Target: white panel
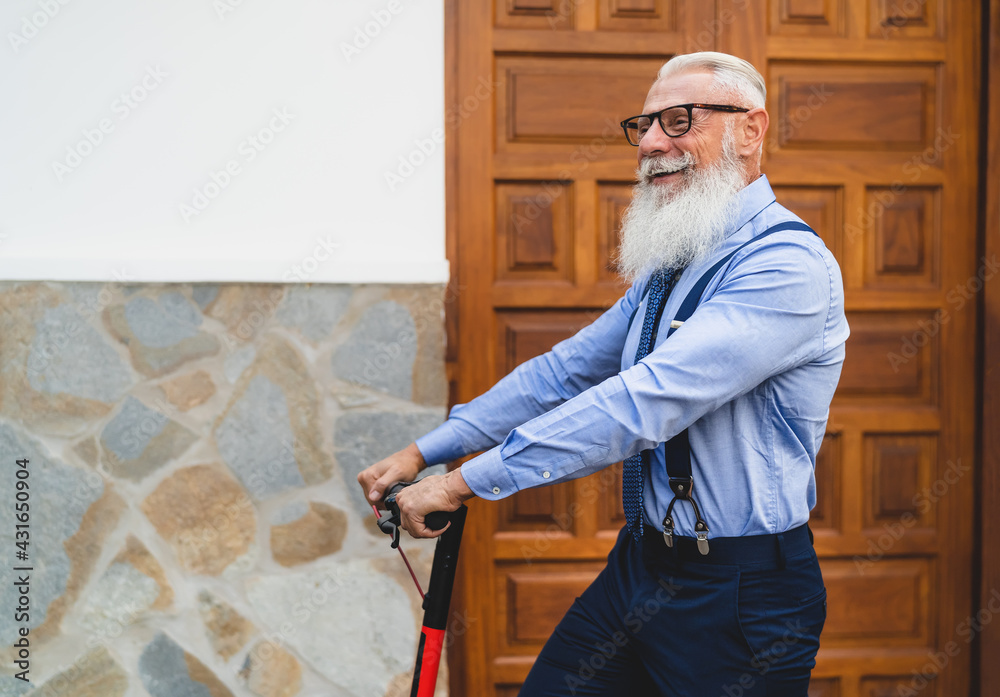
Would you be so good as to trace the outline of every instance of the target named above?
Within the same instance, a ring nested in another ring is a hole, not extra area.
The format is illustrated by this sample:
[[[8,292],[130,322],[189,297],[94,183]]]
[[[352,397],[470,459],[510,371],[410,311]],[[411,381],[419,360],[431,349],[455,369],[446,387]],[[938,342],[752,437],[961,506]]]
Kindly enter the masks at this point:
[[[416,5],[400,0],[366,0],[357,2],[228,0],[101,0],[12,0],[0,6],[0,94],[5,95],[0,124],[0,278],[70,279],[106,278],[123,263],[125,275],[136,280],[183,280],[193,274],[217,280],[275,281],[311,253],[319,236],[335,240],[337,252],[303,281],[441,282],[444,264],[444,134],[443,1]]]

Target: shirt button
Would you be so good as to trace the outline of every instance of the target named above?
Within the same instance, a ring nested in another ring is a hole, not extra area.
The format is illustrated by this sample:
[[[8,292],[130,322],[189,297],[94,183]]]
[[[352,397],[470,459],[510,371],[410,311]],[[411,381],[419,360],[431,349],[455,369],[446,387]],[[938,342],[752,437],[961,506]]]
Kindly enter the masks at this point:
[[[501,490],[500,487],[494,486],[492,490],[493,494],[497,495],[500,494]]]
[[[544,471],[542,474],[543,478],[547,479],[550,478],[550,472],[548,471]]]

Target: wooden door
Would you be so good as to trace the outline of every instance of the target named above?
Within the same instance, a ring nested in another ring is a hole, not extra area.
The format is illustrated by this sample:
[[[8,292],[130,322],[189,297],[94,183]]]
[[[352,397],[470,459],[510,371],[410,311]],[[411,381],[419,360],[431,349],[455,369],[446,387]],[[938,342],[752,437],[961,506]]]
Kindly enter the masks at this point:
[[[816,695],[969,695],[970,627],[962,623],[972,612],[972,552],[975,364],[976,220],[975,215],[979,42],[978,15],[972,2],[940,0],[870,0],[866,2],[772,0],[755,4],[722,38],[721,49],[748,57],[767,77],[771,122],[765,167],[780,200],[818,228],[842,265],[851,338],[817,471],[819,498],[812,522],[829,594],[829,614],[813,684]]]
[[[912,685],[919,695],[967,695],[970,651],[960,624],[972,607],[971,559],[975,317],[971,302],[958,306],[965,286],[978,270],[975,252],[977,17],[967,4],[942,0],[720,0],[455,0],[449,4],[449,250],[454,272],[449,324],[454,399],[467,402],[519,364],[585,325],[624,292],[610,265],[620,214],[629,201],[636,151],[625,143],[616,122],[640,109],[658,67],[674,53],[723,49],[752,61],[766,77],[771,124],[764,165],[780,200],[815,227],[842,264],[852,337],[817,468],[819,499],[812,522],[829,593],[829,616],[812,690],[815,695],[894,697]],[[586,479],[522,493],[500,503],[474,501],[460,568],[461,633],[452,651],[452,694],[513,696],[557,620],[599,570],[622,522],[619,467]],[[938,677],[912,677],[933,668]]]

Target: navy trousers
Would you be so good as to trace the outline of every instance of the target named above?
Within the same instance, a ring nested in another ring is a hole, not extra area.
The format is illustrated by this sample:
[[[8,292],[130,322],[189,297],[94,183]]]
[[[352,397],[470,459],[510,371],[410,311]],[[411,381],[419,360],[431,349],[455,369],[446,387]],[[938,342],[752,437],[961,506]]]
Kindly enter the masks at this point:
[[[519,697],[559,697],[592,696],[613,697],[807,697],[808,685],[826,615],[826,593],[807,527],[802,527],[781,535],[712,540],[709,556],[698,555],[692,538],[678,538],[674,548],[667,548],[659,531],[647,527],[640,546],[624,528],[608,557],[607,566],[581,596],[577,598],[546,643],[520,691]]]

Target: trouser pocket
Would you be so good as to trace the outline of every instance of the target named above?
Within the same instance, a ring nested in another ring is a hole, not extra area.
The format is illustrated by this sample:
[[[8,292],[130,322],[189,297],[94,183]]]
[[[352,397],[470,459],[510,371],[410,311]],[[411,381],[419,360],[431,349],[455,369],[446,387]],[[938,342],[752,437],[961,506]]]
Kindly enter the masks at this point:
[[[748,649],[753,653],[752,664],[754,671],[765,678],[769,693],[782,686],[782,694],[806,694],[809,678],[819,646],[819,638],[826,620],[826,592],[814,551],[810,550],[807,554],[788,559],[786,569],[763,571],[745,570],[741,573],[738,604],[740,624]]]

